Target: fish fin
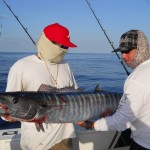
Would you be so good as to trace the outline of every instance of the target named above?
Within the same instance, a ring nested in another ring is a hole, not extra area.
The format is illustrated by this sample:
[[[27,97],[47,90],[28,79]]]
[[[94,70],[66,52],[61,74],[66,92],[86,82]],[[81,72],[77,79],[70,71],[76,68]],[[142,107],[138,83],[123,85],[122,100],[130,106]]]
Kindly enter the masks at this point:
[[[40,131],[39,124],[37,123],[35,123],[36,128],[39,133]]]
[[[47,115],[46,115],[37,120],[35,118],[30,122],[35,122],[35,125],[38,132],[40,132],[41,129],[44,133],[45,131],[42,123],[46,121],[47,119]]]
[[[102,90],[99,88],[99,84],[97,84],[94,90],[94,92],[100,92]]]
[[[38,90],[40,92],[45,92],[52,93],[56,91],[58,89],[49,85],[43,84],[42,83]]]
[[[41,129],[44,133],[45,131],[42,123],[35,123],[36,128],[39,133]]]
[[[45,131],[42,123],[39,123],[40,128],[44,133]]]

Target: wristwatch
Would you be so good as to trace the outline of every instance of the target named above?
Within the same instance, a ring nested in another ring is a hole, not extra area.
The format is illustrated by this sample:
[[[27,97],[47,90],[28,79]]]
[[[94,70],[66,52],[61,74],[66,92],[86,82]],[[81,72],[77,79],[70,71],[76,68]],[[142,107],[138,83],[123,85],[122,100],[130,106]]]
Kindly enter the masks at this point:
[[[90,130],[94,128],[94,122],[87,120],[86,122],[85,120],[86,126],[85,128],[88,130]]]

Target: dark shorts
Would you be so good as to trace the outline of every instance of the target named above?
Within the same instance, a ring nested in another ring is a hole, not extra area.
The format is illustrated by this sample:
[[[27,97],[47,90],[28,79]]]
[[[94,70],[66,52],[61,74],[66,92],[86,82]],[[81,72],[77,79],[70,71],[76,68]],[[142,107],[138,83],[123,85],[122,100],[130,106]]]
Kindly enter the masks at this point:
[[[131,145],[129,150],[150,150],[150,149],[145,148],[141,146],[135,142],[133,140],[133,143]]]
[[[72,145],[73,147],[72,143],[72,139],[71,138],[69,139],[65,139],[59,143],[58,143],[48,150],[72,150]]]

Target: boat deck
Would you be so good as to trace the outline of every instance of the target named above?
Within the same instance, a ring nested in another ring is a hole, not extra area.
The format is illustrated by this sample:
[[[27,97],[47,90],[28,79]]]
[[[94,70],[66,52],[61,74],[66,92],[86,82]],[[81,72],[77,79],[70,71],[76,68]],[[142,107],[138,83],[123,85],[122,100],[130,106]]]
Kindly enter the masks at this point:
[[[93,130],[89,131],[85,130],[81,130],[77,132],[77,136],[73,141],[73,150],[110,150],[129,150],[129,146],[114,148],[121,134],[121,133],[118,132],[117,135],[115,131],[103,132],[98,132]],[[20,143],[20,128],[13,128],[15,129],[10,129],[0,130],[0,142],[1,150],[21,150]]]

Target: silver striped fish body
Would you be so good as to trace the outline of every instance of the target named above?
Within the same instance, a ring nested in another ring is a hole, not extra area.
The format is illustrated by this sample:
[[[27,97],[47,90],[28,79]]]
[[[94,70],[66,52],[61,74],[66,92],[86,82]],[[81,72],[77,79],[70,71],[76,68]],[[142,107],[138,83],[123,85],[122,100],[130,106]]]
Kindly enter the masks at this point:
[[[122,95],[121,93],[114,93],[101,92],[97,93],[75,93],[77,94],[70,93],[62,95],[60,94],[55,95],[55,98],[59,104],[59,106],[61,106],[62,101],[65,104],[61,107],[57,107],[58,108],[53,107],[48,113],[48,122],[56,123],[60,123],[74,122],[86,120],[91,119],[93,119],[99,116],[107,110],[112,110],[112,112],[115,112],[117,108]]]
[[[3,92],[5,93],[0,93],[0,106],[7,109],[7,112],[0,108],[0,112],[1,116],[6,116],[6,115],[16,120],[21,121],[27,121],[38,120],[43,117],[46,116],[46,120],[44,120],[45,122],[54,123],[65,123],[74,122],[91,119],[97,117],[104,112],[109,109],[110,109],[114,112],[116,110],[120,100],[122,94],[118,93],[98,92],[94,93],[90,92],[72,93],[65,93],[63,94],[57,93],[35,92]]]

